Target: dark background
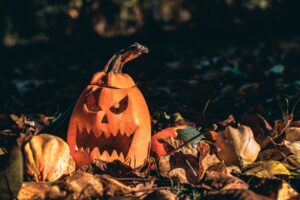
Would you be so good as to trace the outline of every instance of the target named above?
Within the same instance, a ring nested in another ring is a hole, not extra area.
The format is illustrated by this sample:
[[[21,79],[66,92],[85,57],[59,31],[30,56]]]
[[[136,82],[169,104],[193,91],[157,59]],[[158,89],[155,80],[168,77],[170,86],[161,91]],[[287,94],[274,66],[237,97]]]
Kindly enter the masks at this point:
[[[53,115],[63,112],[75,101],[94,73],[102,69],[108,59],[116,52],[134,42],[139,42],[150,48],[150,53],[126,65],[123,71],[133,76],[147,100],[153,117],[158,110],[170,113],[179,112],[186,118],[201,124],[202,111],[209,100],[205,115],[213,119],[226,117],[230,114],[240,117],[245,112],[259,112],[272,119],[277,118],[285,110],[286,102],[282,99],[289,98],[290,108],[298,98],[300,86],[300,50],[299,46],[300,20],[300,1],[294,0],[190,0],[73,0],[69,1],[47,0],[1,0],[0,5],[0,88],[1,92],[0,105],[0,113],[41,113]]]

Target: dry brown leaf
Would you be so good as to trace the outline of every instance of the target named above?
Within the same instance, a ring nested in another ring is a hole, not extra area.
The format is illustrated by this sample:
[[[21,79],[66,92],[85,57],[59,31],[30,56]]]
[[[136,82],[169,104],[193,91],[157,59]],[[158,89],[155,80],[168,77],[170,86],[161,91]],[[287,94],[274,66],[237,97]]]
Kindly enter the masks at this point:
[[[100,160],[97,160],[87,165],[85,165],[76,170],[76,172],[80,173],[85,172],[93,174],[107,174],[118,178],[125,177],[138,178],[146,176],[138,171],[139,170],[134,169],[118,160],[115,160],[111,162],[108,162]]]
[[[119,181],[112,177],[104,174],[105,175],[97,175],[97,177],[99,177],[103,185],[105,193],[105,196],[113,197],[118,196],[122,196],[131,194],[134,192],[133,188],[130,187],[125,185]]]
[[[287,141],[291,142],[300,141],[300,127],[294,127],[288,126],[290,127],[287,127],[285,131],[286,139]]]
[[[196,150],[191,147],[192,146],[188,147],[186,146],[176,152],[171,154],[172,155],[162,156],[159,160],[159,169],[162,176],[171,178],[178,177],[180,182],[181,181],[184,183],[188,182],[191,183],[195,183],[197,182],[198,170],[199,164],[197,160],[197,156],[189,153],[190,152],[194,153],[193,152]]]
[[[220,161],[215,154],[211,153],[210,149],[210,145],[206,142],[204,141],[200,141],[198,144],[197,148],[199,153],[199,156],[198,161],[199,159],[198,181],[200,181],[203,177],[205,172],[209,167],[218,164],[216,163],[220,163]]]
[[[285,181],[278,178],[261,178],[253,175],[239,174],[234,174],[236,175],[243,180],[248,183],[251,190],[258,194],[267,196],[273,199],[283,200],[292,199],[297,199],[297,197],[298,193],[286,182]]]
[[[19,192],[18,196],[18,200],[40,199],[63,199],[66,197],[66,193],[65,191],[61,191],[58,186],[50,186],[44,182],[26,182],[24,183],[23,183],[22,187]]]
[[[206,199],[211,200],[227,200],[231,199],[238,200],[270,200],[273,198],[269,198],[261,195],[256,194],[253,192],[249,190],[245,189],[229,189],[231,190],[217,191],[212,191],[207,194]]]
[[[216,190],[220,191],[221,190],[240,189],[248,189],[248,185],[243,181],[240,179],[236,177],[226,175],[226,174],[214,171],[207,171],[204,176],[201,182],[201,187],[205,188],[209,190]]]
[[[196,172],[194,176],[192,176],[191,175],[190,182],[189,181],[187,177],[189,176],[186,174],[186,170],[182,168],[174,168],[176,169],[171,169],[168,174],[168,177],[175,178],[177,178],[181,184],[188,184],[195,181],[196,174]]]
[[[145,200],[151,200],[155,199],[162,200],[175,200],[177,199],[176,195],[169,190],[164,189],[162,190],[156,190],[146,197]]]
[[[286,140],[284,140],[283,144],[287,147],[290,152],[295,155],[300,155],[300,141],[292,142],[290,142]]]
[[[287,155],[291,154],[291,153],[288,148],[284,146],[280,146],[280,147],[266,149],[260,152],[257,159],[259,161],[273,160],[278,161],[283,160]]]
[[[170,152],[171,153],[185,143],[185,141],[178,139],[170,137],[168,138],[166,138],[160,139],[160,142],[163,143],[164,147],[169,155]],[[190,144],[186,144],[186,145],[179,149],[177,150],[183,152],[185,154],[190,154],[196,156],[197,156],[198,151]]]
[[[206,138],[210,141],[213,142],[215,142],[217,138],[218,133],[216,131],[212,130],[209,130],[203,133],[203,134],[205,137]]]
[[[223,129],[227,127],[228,126],[230,126],[234,124],[235,123],[235,119],[233,115],[229,115],[228,118],[223,121],[217,123],[218,127],[222,128]]]
[[[77,173],[72,176],[66,177],[66,179],[59,182],[57,184],[60,188],[68,192],[68,199],[87,199],[87,198],[103,196],[104,190],[102,183],[97,177],[91,174],[87,173]]]
[[[134,193],[134,197],[135,196],[139,198],[143,198],[147,196],[148,195],[153,192],[154,188],[154,181],[150,181],[148,182],[137,184],[133,189]]]
[[[225,164],[229,166],[232,165],[237,165],[241,166],[245,165],[250,164],[255,161],[260,150],[259,144],[255,141],[252,130],[246,126],[240,125],[236,128],[228,126],[223,132],[219,133],[216,141],[216,145],[218,149],[217,156],[222,160],[224,160]]]
[[[271,178],[275,176],[276,175],[290,175],[290,173],[288,169],[280,162],[276,161],[260,161],[250,166],[249,167],[244,173],[248,175],[254,175],[261,178]]]
[[[277,120],[274,122],[274,127],[272,131],[271,136],[274,140],[275,139],[282,135],[290,125],[291,122],[293,118],[293,115],[292,114],[289,114],[285,115],[283,119]]]
[[[283,164],[294,174],[300,175],[300,155],[290,155],[288,156],[284,159]]]
[[[259,144],[262,149],[266,148],[271,142],[270,138],[269,140],[270,132],[271,132],[273,128],[271,126],[265,118],[258,114],[244,114],[242,117],[242,121],[243,123],[251,128],[253,132],[255,139]]]

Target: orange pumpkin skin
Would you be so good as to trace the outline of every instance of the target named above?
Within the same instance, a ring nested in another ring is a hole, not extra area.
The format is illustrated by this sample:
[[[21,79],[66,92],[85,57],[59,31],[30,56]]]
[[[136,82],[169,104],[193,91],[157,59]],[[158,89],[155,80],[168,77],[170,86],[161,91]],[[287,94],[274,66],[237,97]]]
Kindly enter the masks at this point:
[[[69,124],[67,141],[70,147],[71,154],[75,161],[77,167],[90,163],[94,160],[98,159],[110,162],[117,159],[134,168],[138,167],[144,164],[148,157],[149,153],[151,137],[151,124],[149,111],[145,99],[129,75],[121,73],[120,70],[114,71],[116,67],[111,72],[99,72],[95,74],[89,84],[84,90],[75,105]],[[124,53],[118,55],[124,59]]]
[[[73,159],[70,155],[70,151],[68,146],[66,142],[62,139],[56,136],[48,134],[41,134],[32,137],[24,146],[23,154],[24,156],[24,167],[25,175],[30,178],[37,182],[40,181],[52,181],[56,180],[62,176],[68,174],[72,173],[75,169],[75,164]]]

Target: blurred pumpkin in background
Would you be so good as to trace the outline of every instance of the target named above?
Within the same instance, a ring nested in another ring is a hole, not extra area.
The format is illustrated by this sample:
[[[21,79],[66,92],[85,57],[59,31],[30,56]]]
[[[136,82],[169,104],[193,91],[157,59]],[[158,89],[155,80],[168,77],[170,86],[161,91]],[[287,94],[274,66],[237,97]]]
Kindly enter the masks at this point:
[[[123,65],[127,62],[136,58],[142,54],[147,53],[149,49],[135,42],[134,44],[114,55],[108,62],[102,71],[95,74],[92,78],[88,86],[84,89],[75,106],[69,124],[67,140],[73,157],[77,167],[90,163],[94,160],[98,159],[110,162],[117,159],[134,168],[138,167],[144,164],[148,157],[150,148],[151,132],[151,124],[149,111],[145,99],[133,80],[128,74],[122,73]]]

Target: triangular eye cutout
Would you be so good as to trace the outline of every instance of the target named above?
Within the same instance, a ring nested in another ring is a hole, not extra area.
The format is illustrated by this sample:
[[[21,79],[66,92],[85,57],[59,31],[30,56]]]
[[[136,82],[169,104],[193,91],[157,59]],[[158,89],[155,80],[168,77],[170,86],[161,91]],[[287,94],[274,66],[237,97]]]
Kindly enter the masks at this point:
[[[86,96],[85,104],[86,104],[88,111],[93,112],[98,112],[102,110],[100,106],[98,104],[99,97],[101,90],[100,88],[96,90],[97,91],[92,92]]]
[[[127,94],[124,98],[119,101],[117,105],[114,105],[110,107],[110,111],[115,114],[119,114],[123,112],[127,109],[128,105],[128,97]]]

